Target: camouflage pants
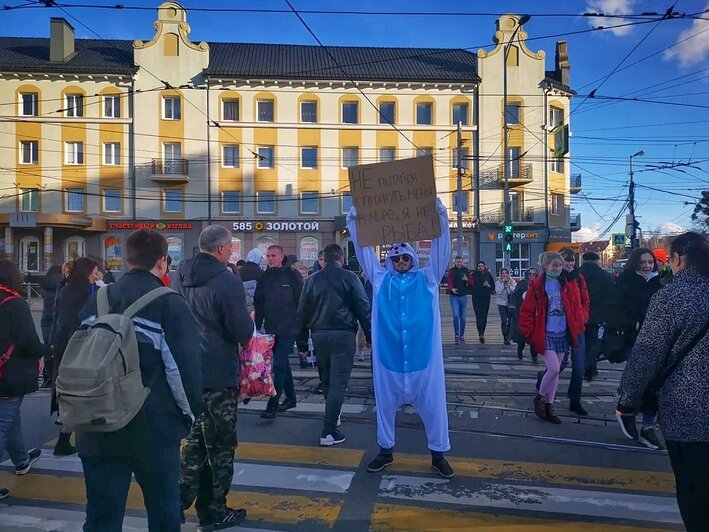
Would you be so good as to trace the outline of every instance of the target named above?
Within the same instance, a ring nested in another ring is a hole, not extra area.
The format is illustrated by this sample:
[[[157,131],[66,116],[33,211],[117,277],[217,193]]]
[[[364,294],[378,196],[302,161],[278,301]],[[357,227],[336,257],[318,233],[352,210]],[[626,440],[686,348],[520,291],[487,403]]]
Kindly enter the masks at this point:
[[[230,388],[224,390],[204,392],[203,397],[205,409],[193,426],[181,453],[181,474],[179,483],[182,507],[188,509],[196,499],[196,509],[201,524],[208,524],[221,520],[226,512],[226,497],[230,489],[233,475],[233,462],[237,441],[236,430],[238,389]]]

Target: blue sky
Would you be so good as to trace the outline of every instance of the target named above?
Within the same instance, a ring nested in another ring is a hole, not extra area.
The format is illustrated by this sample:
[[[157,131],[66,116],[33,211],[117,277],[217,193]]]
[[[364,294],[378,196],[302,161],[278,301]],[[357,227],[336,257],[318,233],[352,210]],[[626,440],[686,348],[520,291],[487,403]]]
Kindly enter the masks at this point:
[[[631,22],[639,19],[604,19],[576,16],[586,12],[627,15],[666,11],[670,4],[653,0],[515,1],[498,0],[494,2],[398,0],[386,2],[363,0],[353,2],[291,0],[297,10],[398,12],[395,16],[311,14],[302,15],[319,38],[328,45],[451,47],[471,49],[491,48],[497,15],[505,13],[528,13],[533,16],[526,26],[531,50],[544,49],[547,53],[547,69],[553,69],[554,45],[560,38],[568,41],[571,69],[571,85],[579,94],[573,102],[571,118],[572,173],[582,173],[583,191],[573,198],[572,207],[582,215],[583,230],[576,234],[586,240],[609,228],[627,194],[628,157],[642,148],[647,155],[635,159],[638,216],[645,232],[661,227],[666,233],[677,229],[671,224],[689,227],[692,206],[684,205],[709,187],[709,99],[709,20],[675,19],[564,36],[558,34]],[[157,1],[125,0],[124,5],[151,8],[143,11],[90,9],[67,7],[65,12],[56,8],[34,8],[0,11],[0,34],[48,37],[50,16],[66,16],[75,27],[78,37],[96,37],[83,24],[104,38],[150,39]],[[192,40],[315,44],[314,39],[291,13],[223,13],[191,11],[188,16]],[[289,9],[284,0],[238,1],[184,0],[184,7]],[[697,13],[709,8],[709,0],[678,0],[674,9],[677,13]],[[428,12],[477,13],[471,16],[407,16],[400,13]],[[115,5],[116,1],[94,0],[59,0],[59,4]],[[609,100],[598,97],[642,98],[653,102]],[[26,0],[4,0],[4,5],[21,5]],[[624,217],[611,230],[622,230]],[[584,97],[597,88],[594,100]]]

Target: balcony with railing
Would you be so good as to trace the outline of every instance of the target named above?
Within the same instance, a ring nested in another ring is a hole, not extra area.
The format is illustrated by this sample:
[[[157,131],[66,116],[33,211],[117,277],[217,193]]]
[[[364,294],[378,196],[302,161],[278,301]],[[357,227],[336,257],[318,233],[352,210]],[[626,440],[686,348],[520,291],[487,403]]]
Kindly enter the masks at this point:
[[[534,207],[527,207],[523,209],[513,209],[511,215],[511,223],[518,225],[526,225],[535,223],[535,212]],[[480,219],[483,224],[492,224],[503,225],[504,221],[504,208],[499,208],[501,209],[481,213]]]
[[[155,181],[164,182],[189,182],[189,161],[185,159],[172,159],[168,160],[158,159],[153,159],[151,166],[151,179]]]
[[[570,230],[573,231],[577,231],[582,228],[581,227],[581,214],[579,213],[574,213],[576,214],[571,214],[569,219],[570,221]]]
[[[582,190],[582,181],[581,174],[570,175],[570,193],[575,194]]]
[[[512,161],[509,165],[510,170],[509,181],[510,187],[515,187],[527,184],[533,182],[533,164],[528,164],[524,165],[519,163],[519,161]],[[501,165],[495,169],[480,171],[480,181],[482,187],[489,188],[497,188],[500,186],[504,186],[505,178],[504,165]]]

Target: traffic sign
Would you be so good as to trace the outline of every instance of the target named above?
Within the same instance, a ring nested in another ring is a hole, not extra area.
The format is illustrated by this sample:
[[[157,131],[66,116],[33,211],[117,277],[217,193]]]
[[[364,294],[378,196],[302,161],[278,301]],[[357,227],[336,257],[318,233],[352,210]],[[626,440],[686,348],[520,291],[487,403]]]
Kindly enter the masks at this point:
[[[612,241],[612,245],[618,247],[624,247],[626,244],[626,235],[622,233],[613,233],[611,241]]]

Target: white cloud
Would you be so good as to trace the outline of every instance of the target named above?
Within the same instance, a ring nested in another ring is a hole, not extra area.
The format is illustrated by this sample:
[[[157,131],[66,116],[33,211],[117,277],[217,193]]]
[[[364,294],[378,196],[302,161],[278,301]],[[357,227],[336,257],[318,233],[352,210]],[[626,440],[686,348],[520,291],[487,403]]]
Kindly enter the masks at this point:
[[[632,13],[638,0],[587,0],[585,12],[590,12],[601,13],[609,15],[626,15]],[[606,28],[632,22],[628,19],[620,18],[609,18],[587,17],[591,27],[605,26]],[[607,30],[617,36],[625,35],[632,31],[632,26],[624,26]]]
[[[680,225],[669,221],[660,225],[659,229],[661,233],[666,234],[681,234],[687,231],[687,229]]]
[[[667,50],[664,54],[664,58],[668,60],[677,60],[681,67],[686,67],[701,63],[703,62],[709,53],[709,21],[703,20],[695,19],[690,27],[683,31],[679,34],[676,41],[678,44]]]
[[[589,242],[597,240],[599,236],[601,231],[601,226],[599,222],[590,226],[583,226],[577,231],[572,234],[572,240],[575,242]]]

